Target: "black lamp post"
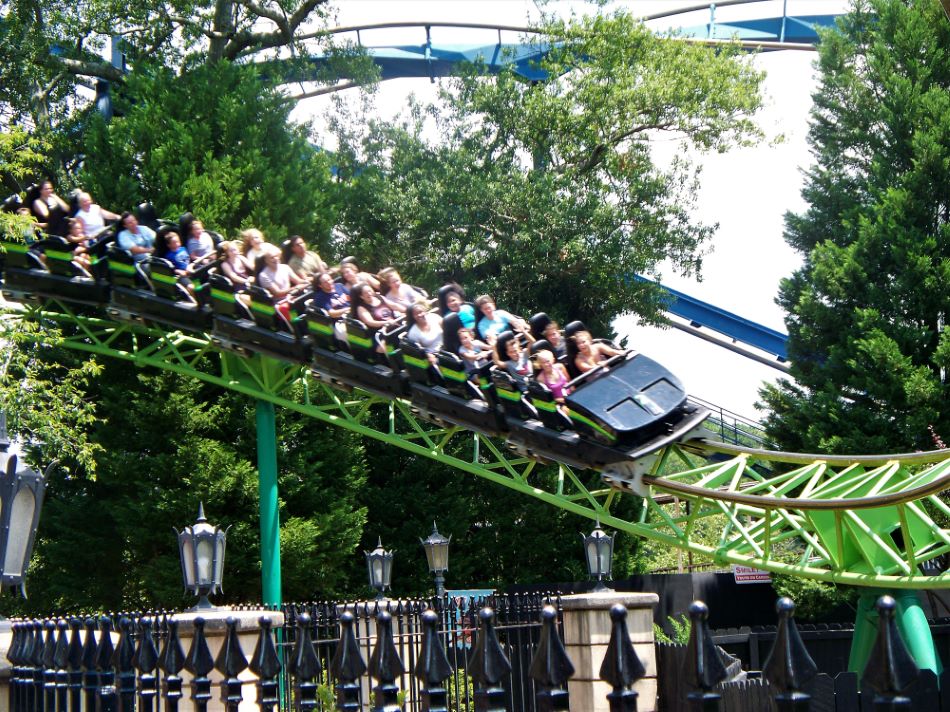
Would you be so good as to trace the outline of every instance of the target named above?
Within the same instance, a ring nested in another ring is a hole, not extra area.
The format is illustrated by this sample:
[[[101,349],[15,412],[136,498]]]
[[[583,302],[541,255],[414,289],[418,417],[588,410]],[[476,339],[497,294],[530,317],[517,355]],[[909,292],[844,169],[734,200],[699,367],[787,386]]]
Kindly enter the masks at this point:
[[[49,466],[43,475],[29,468],[17,469],[18,457],[8,453],[10,442],[7,436],[5,412],[0,413],[0,498],[0,569],[0,589],[7,587],[19,587],[22,595],[26,598],[25,575],[31,556],[47,484],[46,477],[54,465]]]
[[[185,527],[181,532],[175,531],[178,537],[184,589],[199,597],[199,601],[192,610],[215,608],[208,599],[209,595],[221,592],[227,531],[208,523],[201,503],[199,507],[198,517],[194,525]]]
[[[393,551],[383,549],[380,537],[377,546],[373,551],[364,551],[366,559],[370,586],[377,590],[376,601],[384,598],[383,592],[391,586]]]
[[[444,585],[445,578],[444,574],[448,569],[448,559],[451,536],[445,537],[438,532],[435,522],[433,522],[433,531],[426,539],[419,539],[424,548],[430,572],[434,575],[437,597],[441,599],[445,592]]]
[[[597,584],[593,590],[595,592],[600,592],[612,590],[603,583],[603,579],[612,579],[612,559],[614,540],[615,535],[607,535],[600,525],[598,519],[592,533],[586,536],[581,534],[585,550],[585,558],[589,576],[597,578]]]

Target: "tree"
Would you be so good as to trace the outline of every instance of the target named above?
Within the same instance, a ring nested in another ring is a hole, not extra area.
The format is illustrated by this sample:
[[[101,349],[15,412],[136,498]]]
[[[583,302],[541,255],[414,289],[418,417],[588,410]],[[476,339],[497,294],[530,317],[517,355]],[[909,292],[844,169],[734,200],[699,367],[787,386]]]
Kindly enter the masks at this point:
[[[97,116],[90,121],[85,144],[85,159],[76,179],[107,205],[132,206],[144,200],[152,201],[161,215],[176,216],[188,210],[202,218],[208,226],[223,232],[251,224],[264,230],[272,240],[294,233],[317,237],[324,247],[336,218],[337,190],[332,182],[329,159],[310,144],[305,128],[288,121],[293,104],[259,76],[258,69],[225,62],[199,67],[180,77],[164,67],[145,67],[128,76],[126,98],[117,102],[122,115],[107,123]]]
[[[193,523],[201,500],[211,523],[229,526],[223,601],[232,602],[260,601],[260,560],[254,410],[248,399],[176,374],[141,371],[127,362],[104,361],[102,375],[89,384],[85,397],[97,403],[97,420],[87,428],[98,450],[96,477],[81,468],[66,466],[55,473],[49,485],[30,576],[30,598],[20,608],[32,612],[160,607],[177,608],[182,605],[179,553],[172,528]],[[349,577],[367,513],[358,500],[367,473],[359,438],[279,410],[277,424],[280,435],[279,478],[283,588],[288,601],[343,595],[357,586]],[[68,353],[57,360],[69,363]]]
[[[509,71],[488,77],[478,68],[444,88],[442,106],[415,106],[409,118],[398,125],[364,120],[364,112],[338,123],[340,176],[350,183],[342,220],[343,248],[373,264],[396,264],[419,283],[433,285],[454,277],[473,290],[493,292],[505,307],[525,312],[544,307],[560,318],[583,318],[602,330],[615,315],[632,310],[655,322],[660,312],[658,291],[634,279],[634,274],[656,272],[663,259],[685,274],[700,269],[702,249],[715,227],[695,223],[689,218],[698,172],[683,158],[661,168],[651,156],[651,140],[662,135],[699,150],[726,150],[729,146],[759,138],[751,116],[759,105],[759,74],[733,48],[712,49],[659,37],[627,14],[543,25],[541,39],[551,50],[540,64],[550,77],[543,82],[527,83]],[[424,130],[427,121],[437,125],[438,142],[427,141]]]
[[[788,450],[853,453],[935,448],[932,429],[945,437],[950,431],[946,369],[950,363],[950,334],[944,328],[950,302],[946,285],[950,276],[950,116],[950,28],[938,3],[926,1],[858,0],[833,33],[824,34],[819,50],[820,86],[815,95],[809,139],[816,162],[807,172],[803,194],[809,206],[803,213],[786,215],[786,240],[805,256],[805,264],[781,285],[779,302],[786,310],[792,378],[761,392],[770,411],[768,433]]]
[[[449,589],[493,588],[499,591],[513,585],[550,585],[587,579],[579,533],[592,530],[593,522],[546,503],[465,472],[391,448],[365,448],[370,472],[359,500],[367,507],[367,523],[362,542],[364,549],[372,549],[380,536],[385,547],[397,550],[393,574],[393,589],[404,594],[432,595],[433,585],[419,539],[429,535],[434,520],[441,534],[453,536],[446,585]],[[617,538],[614,561],[614,579],[636,572],[640,540],[621,533]],[[641,503],[634,497],[621,497],[611,511],[635,521]],[[550,483],[558,476],[556,468],[539,466],[531,475],[531,482]],[[600,475],[589,471],[578,473],[581,478],[590,477],[596,484]]]
[[[104,99],[111,85],[121,85],[125,80],[125,66],[116,66],[104,59],[111,37],[120,42],[111,48],[122,55],[122,65],[157,64],[185,74],[199,66],[221,62],[261,63],[274,82],[297,81],[333,82],[346,77],[363,82],[374,74],[369,64],[357,60],[362,53],[353,45],[334,44],[322,28],[331,15],[327,0],[143,0],[132,3],[104,0],[75,3],[60,0],[13,0],[0,11],[0,115],[12,120],[29,119],[40,131],[56,127],[82,100],[77,97],[78,86],[97,90],[97,99]],[[318,50],[327,58],[317,67],[307,57]]]

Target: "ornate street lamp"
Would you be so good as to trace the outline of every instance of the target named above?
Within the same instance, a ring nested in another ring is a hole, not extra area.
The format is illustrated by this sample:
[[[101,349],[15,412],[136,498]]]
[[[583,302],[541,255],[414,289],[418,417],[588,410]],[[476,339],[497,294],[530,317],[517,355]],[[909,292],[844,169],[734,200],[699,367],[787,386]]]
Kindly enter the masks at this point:
[[[25,575],[31,556],[47,484],[47,478],[55,463],[50,465],[42,475],[29,468],[17,469],[18,457],[8,453],[10,442],[7,436],[5,412],[0,413],[0,498],[0,569],[0,589],[8,587],[19,587],[22,595],[26,598]]]
[[[210,602],[208,596],[222,591],[222,585],[226,538],[229,527],[223,530],[219,527],[208,523],[204,513],[203,503],[199,503],[198,517],[194,525],[186,527],[180,532],[175,528],[179,543],[184,589],[199,597],[199,601],[192,610],[215,608]]]
[[[608,535],[601,527],[598,519],[592,534],[586,536],[581,534],[584,545],[586,562],[589,576],[598,580],[593,592],[599,592],[612,590],[603,583],[603,579],[612,580],[612,558],[615,535]]]
[[[383,593],[385,589],[390,588],[392,571],[393,551],[387,551],[382,546],[380,537],[376,548],[371,551],[364,551],[366,559],[370,586],[377,590],[376,600],[382,600],[384,597]]]
[[[433,522],[433,531],[426,539],[420,539],[420,543],[424,548],[430,573],[434,575],[437,597],[441,599],[444,594],[444,572],[448,570],[448,558],[451,535],[447,538],[439,533],[435,522]]]

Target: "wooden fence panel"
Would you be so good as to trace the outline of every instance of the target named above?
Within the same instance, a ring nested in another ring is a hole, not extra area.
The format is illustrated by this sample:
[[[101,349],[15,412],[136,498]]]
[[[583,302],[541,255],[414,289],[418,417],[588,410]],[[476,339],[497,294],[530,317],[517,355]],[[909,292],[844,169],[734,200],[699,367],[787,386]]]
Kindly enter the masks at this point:
[[[835,712],[860,712],[858,692],[858,682],[857,675],[852,672],[846,672],[835,675]]]
[[[722,699],[719,709],[740,712],[776,712],[777,709],[774,702],[771,698],[771,691],[767,681],[760,679],[752,679],[740,681],[723,683],[721,687]]]
[[[913,703],[912,708],[915,710],[938,710],[940,705],[940,699],[936,675],[931,670],[922,670],[917,681],[912,687],[911,696]]]
[[[829,675],[822,673],[815,677],[808,691],[812,695],[810,712],[837,712],[835,701],[835,682]]]

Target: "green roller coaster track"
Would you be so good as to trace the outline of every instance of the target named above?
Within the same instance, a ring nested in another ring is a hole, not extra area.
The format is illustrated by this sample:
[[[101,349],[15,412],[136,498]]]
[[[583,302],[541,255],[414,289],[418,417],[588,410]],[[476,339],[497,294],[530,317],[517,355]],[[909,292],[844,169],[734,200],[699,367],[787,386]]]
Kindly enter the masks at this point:
[[[950,507],[937,495],[950,486],[950,451],[877,456],[808,455],[742,448],[703,438],[670,445],[638,461],[622,462],[596,473],[515,453],[497,438],[420,416],[409,401],[385,398],[356,389],[346,392],[321,381],[306,367],[258,355],[242,356],[217,349],[210,335],[167,330],[155,325],[120,322],[85,313],[61,302],[48,299],[7,315],[58,325],[63,335],[61,346],[183,374],[251,397],[257,400],[261,502],[262,566],[265,603],[281,602],[273,407],[278,406],[437,461],[633,535],[712,558],[718,564],[737,564],[814,580],[888,590],[942,589],[950,587],[950,571],[927,576],[920,566],[950,551],[950,530],[938,523],[950,521]],[[640,496],[644,502],[637,520],[626,520],[610,510],[624,492]],[[721,531],[714,546],[695,539],[704,519]],[[928,667],[939,668],[939,662],[927,663],[934,647],[925,640],[913,645]]]

